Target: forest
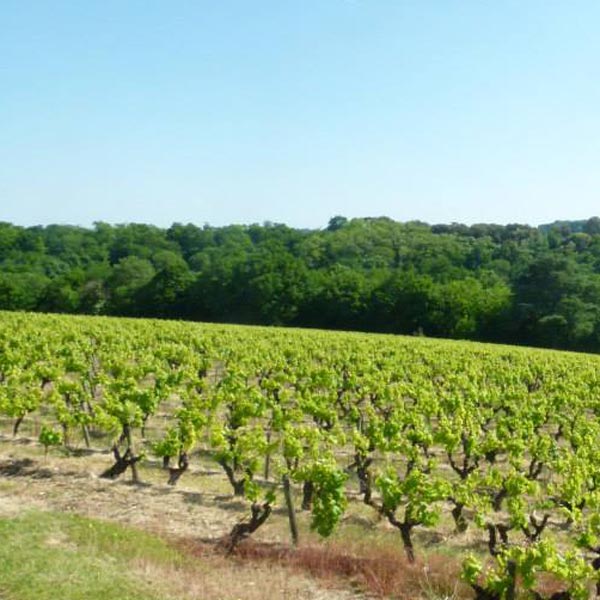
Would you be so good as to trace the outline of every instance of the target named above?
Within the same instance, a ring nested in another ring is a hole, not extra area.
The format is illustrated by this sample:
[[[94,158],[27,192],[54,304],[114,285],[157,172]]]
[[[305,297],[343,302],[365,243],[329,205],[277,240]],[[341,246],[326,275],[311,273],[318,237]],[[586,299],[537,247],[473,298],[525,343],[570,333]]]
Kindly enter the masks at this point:
[[[538,227],[524,225],[399,223],[385,217],[350,219],[337,215],[321,230],[296,229],[273,223],[219,227],[176,223],[166,229],[146,224],[112,225],[98,221],[92,228],[64,225],[24,227],[0,222],[0,309],[6,310],[181,319],[198,321],[366,331],[454,338],[595,352],[600,350],[600,218],[564,221]]]

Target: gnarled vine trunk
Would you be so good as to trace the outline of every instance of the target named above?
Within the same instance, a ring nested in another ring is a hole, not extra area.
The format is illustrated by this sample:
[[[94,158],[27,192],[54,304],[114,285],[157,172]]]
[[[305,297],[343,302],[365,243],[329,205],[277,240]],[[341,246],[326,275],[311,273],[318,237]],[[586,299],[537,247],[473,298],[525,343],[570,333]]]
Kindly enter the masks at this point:
[[[263,525],[271,514],[272,508],[268,502],[261,505],[257,503],[253,503],[251,507],[251,513],[250,520],[237,523],[232,529],[228,537],[226,545],[227,555],[231,554],[239,543],[254,533],[259,527]]]

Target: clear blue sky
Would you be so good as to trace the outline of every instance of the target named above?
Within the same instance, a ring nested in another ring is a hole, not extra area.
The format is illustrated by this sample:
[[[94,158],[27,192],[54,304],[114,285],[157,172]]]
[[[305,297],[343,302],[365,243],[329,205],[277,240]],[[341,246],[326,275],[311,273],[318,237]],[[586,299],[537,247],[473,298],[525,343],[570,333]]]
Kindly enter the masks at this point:
[[[22,224],[120,222],[223,224],[274,221],[300,227],[323,227],[332,216],[389,216],[398,220],[541,223],[563,218],[583,218],[600,213],[600,8],[598,0],[270,0],[258,1],[2,0],[0,4],[0,219]]]

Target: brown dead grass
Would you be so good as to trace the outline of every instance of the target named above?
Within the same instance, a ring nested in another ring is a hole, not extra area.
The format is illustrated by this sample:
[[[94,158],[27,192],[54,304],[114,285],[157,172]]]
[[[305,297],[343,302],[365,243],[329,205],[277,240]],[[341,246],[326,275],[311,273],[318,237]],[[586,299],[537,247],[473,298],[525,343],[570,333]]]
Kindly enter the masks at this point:
[[[259,568],[266,563],[271,568],[283,568],[310,575],[329,586],[349,585],[370,597],[393,598],[400,600],[414,600],[418,598],[457,599],[473,597],[468,588],[460,583],[460,563],[441,556],[431,556],[425,561],[418,561],[414,564],[408,563],[401,550],[388,548],[376,548],[367,555],[357,555],[347,549],[339,542],[315,545],[307,545],[293,548],[279,544],[245,540],[236,550],[234,558],[239,562],[254,564]],[[183,550],[195,556],[211,556],[218,550],[219,546],[188,540],[178,544]]]
[[[357,600],[358,597],[350,592],[323,588],[300,573],[293,572],[284,566],[271,566],[240,562],[213,555],[202,555],[193,567],[179,568],[138,560],[132,565],[135,575],[160,590],[165,599],[190,600],[222,600],[227,599],[262,600],[266,599],[281,600],[303,599],[310,600]]]

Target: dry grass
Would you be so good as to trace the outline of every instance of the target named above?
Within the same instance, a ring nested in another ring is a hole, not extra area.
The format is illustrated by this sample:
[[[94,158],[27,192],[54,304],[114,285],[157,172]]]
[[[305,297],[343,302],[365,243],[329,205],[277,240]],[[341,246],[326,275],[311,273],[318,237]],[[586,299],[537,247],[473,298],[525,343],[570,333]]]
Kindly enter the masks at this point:
[[[300,573],[293,572],[284,566],[269,566],[226,559],[218,556],[203,555],[192,564],[183,568],[166,565],[157,565],[150,561],[136,560],[132,566],[135,576],[154,585],[164,589],[168,588],[168,597],[184,600],[221,600],[226,599],[263,600],[267,598],[277,600],[307,599],[338,600],[356,598],[354,595],[343,590],[323,589]]]
[[[283,567],[256,566],[213,555],[194,557],[181,551],[161,537],[133,528],[79,516],[43,511],[30,511],[14,517],[0,517],[0,532],[3,542],[0,546],[0,596],[17,600],[141,600],[233,600],[241,598],[252,600],[267,598],[278,600],[304,599],[309,600],[352,600],[352,593],[321,588],[312,579]]]
[[[443,556],[431,556],[425,561],[419,561],[413,564],[407,562],[401,549],[385,547],[374,548],[367,554],[357,555],[339,542],[302,546],[296,549],[274,544],[260,543],[249,540],[240,545],[236,555],[241,558],[260,564],[266,562],[272,565],[290,567],[334,585],[338,585],[342,580],[370,596],[394,598],[401,600],[413,600],[417,598],[470,598],[467,588],[459,583],[460,564]]]

